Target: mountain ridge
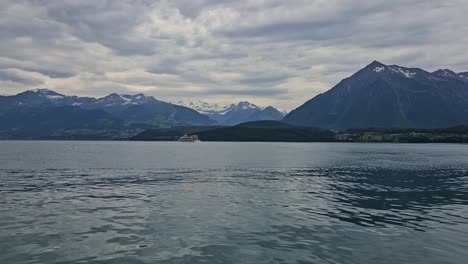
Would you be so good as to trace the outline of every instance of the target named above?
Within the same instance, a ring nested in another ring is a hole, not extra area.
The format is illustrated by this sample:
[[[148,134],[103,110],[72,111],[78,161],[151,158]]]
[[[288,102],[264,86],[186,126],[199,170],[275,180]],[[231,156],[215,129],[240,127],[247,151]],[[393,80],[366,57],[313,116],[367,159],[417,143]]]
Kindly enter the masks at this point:
[[[65,95],[49,89],[44,88],[40,88],[21,92],[15,95],[0,96],[0,114],[10,109],[20,107],[37,108],[52,107],[73,106],[88,110],[99,109],[103,110],[124,121],[138,123],[159,124],[163,123],[166,124],[181,125],[185,124],[190,125],[234,125],[242,122],[264,120],[281,120],[285,115],[277,109],[271,106],[265,107],[261,107],[246,101],[242,101],[224,106],[217,104],[212,105],[198,100],[198,104],[179,101],[175,103],[166,102],[159,100],[152,96],[147,96],[141,93],[131,95],[114,93],[100,97],[85,97]]]
[[[198,112],[206,115],[217,122],[220,125],[235,125],[241,123],[250,121],[271,120],[280,121],[286,114],[273,106],[261,107],[247,101],[241,101],[237,103],[233,103],[228,105],[214,104],[209,104],[198,99],[190,101],[177,101],[173,103],[184,105],[188,107],[192,107]]]
[[[0,97],[2,104],[0,107],[0,112],[13,107],[27,107],[32,108],[69,106],[73,106],[88,110],[97,109],[103,110],[119,118],[132,122],[139,122],[156,123],[162,121],[204,125],[213,124],[212,120],[190,108],[172,104],[158,100],[152,96],[147,96],[141,93],[132,95],[112,93],[106,96],[97,98],[89,97],[70,96],[64,95],[48,89],[35,89],[26,91],[13,95]],[[137,111],[139,115],[137,118]]]
[[[287,115],[282,121],[295,125],[312,126],[334,129],[385,127],[391,128],[396,127],[433,128],[456,126],[468,123],[468,80],[461,75],[448,70],[438,70],[432,73],[418,68],[409,68],[396,65],[386,65],[377,61],[373,62],[342,81],[329,90],[314,97]]]

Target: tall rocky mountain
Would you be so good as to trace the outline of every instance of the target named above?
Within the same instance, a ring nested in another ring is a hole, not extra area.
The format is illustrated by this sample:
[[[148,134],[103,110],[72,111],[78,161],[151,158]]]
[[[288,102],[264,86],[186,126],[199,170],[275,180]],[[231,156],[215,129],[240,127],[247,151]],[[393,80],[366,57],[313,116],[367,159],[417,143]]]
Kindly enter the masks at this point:
[[[343,80],[330,90],[313,98],[294,110],[283,119],[284,122],[296,125],[338,129],[357,128],[437,128],[468,124],[468,73],[456,73],[448,69],[438,70],[431,73],[418,68],[407,68],[395,65],[386,65],[375,61],[350,77]]]

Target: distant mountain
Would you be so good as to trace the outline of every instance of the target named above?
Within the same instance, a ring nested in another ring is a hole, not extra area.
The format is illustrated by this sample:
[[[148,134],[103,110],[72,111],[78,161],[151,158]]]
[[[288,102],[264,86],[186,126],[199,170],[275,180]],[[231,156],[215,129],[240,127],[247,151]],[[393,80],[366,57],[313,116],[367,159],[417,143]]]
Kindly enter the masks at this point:
[[[0,96],[0,113],[10,109],[19,107],[32,108],[68,106],[73,106],[88,110],[99,109],[111,114],[116,117],[131,122],[137,122],[157,124],[162,123],[189,124],[206,125],[214,123],[214,121],[192,109],[185,107],[160,101],[151,96],[145,96],[144,94],[128,95],[114,93],[101,98],[66,96],[47,89],[36,89],[27,91],[11,96]]]
[[[244,101],[237,104],[232,104],[223,111],[219,113],[209,115],[209,117],[216,121],[221,125],[234,125],[248,121],[249,121],[251,116],[263,110],[259,107],[246,101]]]
[[[283,121],[294,125],[341,129],[352,128],[440,128],[468,124],[468,73],[458,73],[448,70],[439,70],[431,73],[418,68],[407,68],[395,65],[386,65],[375,61],[350,77],[343,80],[330,90],[313,98],[286,116]]]
[[[208,115],[211,114],[216,114],[224,111],[224,110],[230,106],[228,106],[220,104],[212,103],[205,102],[198,99],[190,99],[186,100],[177,100],[170,103],[183,106],[193,109],[202,114]]]
[[[26,107],[30,108],[44,106],[53,106],[52,101],[59,97],[63,98],[63,96],[59,94],[49,90],[43,89],[38,89],[34,90],[31,90],[23,92],[13,96],[0,96],[0,113],[19,107]]]
[[[174,103],[190,107],[216,121],[220,125],[235,125],[243,122],[265,120],[281,120],[286,114],[271,106],[264,108],[246,101],[243,101],[236,104],[232,104],[224,106],[219,104],[212,104],[197,100],[183,101],[182,100],[174,102]]]
[[[248,117],[248,121],[253,121],[272,120],[281,120],[285,115],[277,109],[271,106],[268,106],[262,110],[255,113],[254,113]]]

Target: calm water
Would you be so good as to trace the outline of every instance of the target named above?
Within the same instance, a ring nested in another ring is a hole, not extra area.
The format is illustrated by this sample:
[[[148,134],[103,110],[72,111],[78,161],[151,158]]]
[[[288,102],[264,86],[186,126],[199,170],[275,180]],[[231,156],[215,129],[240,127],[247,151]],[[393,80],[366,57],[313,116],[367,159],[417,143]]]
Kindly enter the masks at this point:
[[[0,263],[360,263],[466,263],[468,256],[468,145],[343,144],[322,143],[302,144],[280,143],[216,143],[82,142],[0,141]]]

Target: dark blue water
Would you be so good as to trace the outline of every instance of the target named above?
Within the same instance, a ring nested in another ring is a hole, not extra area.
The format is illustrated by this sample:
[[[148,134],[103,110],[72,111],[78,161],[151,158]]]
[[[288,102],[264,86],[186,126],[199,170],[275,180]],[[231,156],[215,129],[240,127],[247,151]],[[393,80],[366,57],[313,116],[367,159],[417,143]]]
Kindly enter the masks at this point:
[[[426,263],[466,263],[468,255],[468,145],[341,144],[231,143],[71,142],[0,141],[0,263]]]

